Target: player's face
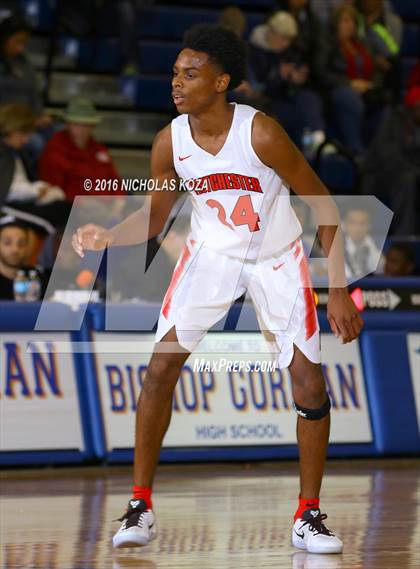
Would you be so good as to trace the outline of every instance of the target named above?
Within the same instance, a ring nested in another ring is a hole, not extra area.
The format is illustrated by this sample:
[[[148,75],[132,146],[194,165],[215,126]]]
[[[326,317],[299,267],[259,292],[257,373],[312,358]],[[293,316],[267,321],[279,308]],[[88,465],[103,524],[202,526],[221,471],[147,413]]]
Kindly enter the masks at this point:
[[[229,75],[220,71],[217,66],[210,62],[207,54],[189,49],[184,49],[179,54],[173,68],[172,89],[172,96],[177,109],[181,113],[191,113],[198,112],[210,106],[215,100],[218,95],[226,91],[229,81]]]
[[[5,227],[0,234],[0,261],[5,265],[12,268],[17,268],[22,266],[27,253],[28,240],[26,232],[22,229],[18,227]]]

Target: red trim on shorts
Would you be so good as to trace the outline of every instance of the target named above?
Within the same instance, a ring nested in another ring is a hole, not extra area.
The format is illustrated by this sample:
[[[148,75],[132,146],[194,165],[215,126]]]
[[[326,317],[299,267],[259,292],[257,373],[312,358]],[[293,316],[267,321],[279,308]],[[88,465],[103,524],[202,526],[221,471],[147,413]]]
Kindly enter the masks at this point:
[[[165,318],[168,319],[168,317],[174,292],[178,284],[185,269],[186,264],[191,255],[191,253],[188,248],[185,243],[179,261],[175,269],[170,283],[164,298],[163,303],[162,313]]]
[[[304,253],[299,264],[301,282],[304,288],[305,314],[305,318],[306,340],[309,340],[314,335],[318,328],[318,322],[316,308],[310,275],[307,260]]]

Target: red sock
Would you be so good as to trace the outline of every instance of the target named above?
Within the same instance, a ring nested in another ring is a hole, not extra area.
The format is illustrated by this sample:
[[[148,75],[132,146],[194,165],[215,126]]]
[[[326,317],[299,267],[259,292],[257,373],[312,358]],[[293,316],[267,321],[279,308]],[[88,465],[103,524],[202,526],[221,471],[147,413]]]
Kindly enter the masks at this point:
[[[314,509],[319,508],[320,500],[319,498],[301,498],[299,495],[299,503],[298,508],[294,516],[294,521],[295,521],[300,518],[303,512],[308,509]]]
[[[137,500],[143,499],[146,503],[148,509],[152,509],[152,501],[151,497],[152,493],[152,489],[147,487],[139,486],[134,485],[132,489],[133,495],[132,493],[132,498],[135,499],[139,499]]]

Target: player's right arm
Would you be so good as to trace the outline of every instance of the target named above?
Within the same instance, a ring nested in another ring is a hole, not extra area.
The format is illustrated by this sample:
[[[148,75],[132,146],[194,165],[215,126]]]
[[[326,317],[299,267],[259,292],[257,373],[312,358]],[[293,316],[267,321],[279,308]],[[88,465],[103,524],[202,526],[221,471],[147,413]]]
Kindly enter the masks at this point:
[[[85,250],[99,250],[111,246],[119,246],[140,244],[157,235],[162,231],[167,218],[177,198],[177,191],[161,190],[165,183],[168,188],[177,187],[178,179],[173,162],[171,131],[171,127],[168,125],[156,135],[153,145],[151,156],[151,176],[155,181],[155,189],[146,194],[150,199],[145,200],[146,204],[117,225],[109,229],[93,224],[88,224],[79,228],[72,236],[72,244],[75,251],[83,258]]]

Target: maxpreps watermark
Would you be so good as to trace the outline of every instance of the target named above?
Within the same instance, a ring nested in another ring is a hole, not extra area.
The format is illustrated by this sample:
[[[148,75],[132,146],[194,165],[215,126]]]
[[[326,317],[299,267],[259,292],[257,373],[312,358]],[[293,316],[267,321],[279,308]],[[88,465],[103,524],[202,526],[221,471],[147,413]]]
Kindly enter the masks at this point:
[[[211,360],[195,358],[193,364],[193,371],[198,372],[219,372],[223,371],[230,372],[249,372],[253,371],[260,372],[274,372],[277,368],[277,362],[268,360],[259,361],[229,360],[225,358],[220,358],[216,360]]]

